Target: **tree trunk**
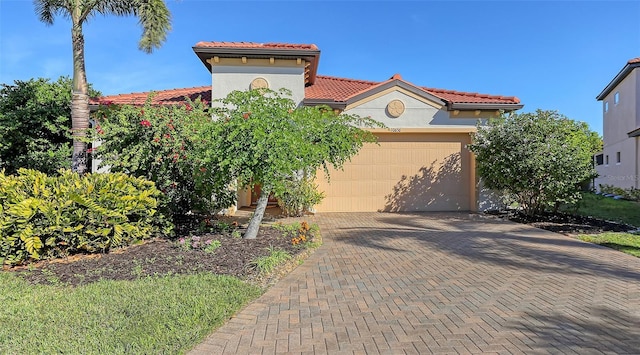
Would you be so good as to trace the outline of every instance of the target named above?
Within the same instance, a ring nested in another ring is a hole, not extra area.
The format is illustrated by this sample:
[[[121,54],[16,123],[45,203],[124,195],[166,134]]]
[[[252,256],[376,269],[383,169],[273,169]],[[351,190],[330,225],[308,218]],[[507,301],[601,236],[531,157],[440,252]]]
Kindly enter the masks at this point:
[[[79,5],[76,6],[72,13],[72,37],[73,59],[73,81],[71,111],[73,144],[72,167],[72,171],[82,174],[87,171],[87,144],[84,140],[89,126],[89,119],[90,115],[88,91],[85,66],[84,49],[84,39],[82,31],[82,21]]]
[[[259,228],[261,223],[268,203],[268,199],[270,194],[270,189],[262,185],[260,197],[257,201],[256,209],[250,221],[246,232],[243,237],[245,239],[256,239]]]

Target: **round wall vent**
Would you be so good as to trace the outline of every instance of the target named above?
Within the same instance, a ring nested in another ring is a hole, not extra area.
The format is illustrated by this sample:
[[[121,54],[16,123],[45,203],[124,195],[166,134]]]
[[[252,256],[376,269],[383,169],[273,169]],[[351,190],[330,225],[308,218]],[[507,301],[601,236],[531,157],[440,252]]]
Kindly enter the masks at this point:
[[[402,101],[398,100],[393,100],[387,104],[387,113],[392,117],[396,118],[403,114],[405,110],[405,107]]]
[[[266,79],[259,77],[257,78],[256,78],[251,82],[250,87],[252,89],[258,89],[267,88],[270,86],[269,85]]]

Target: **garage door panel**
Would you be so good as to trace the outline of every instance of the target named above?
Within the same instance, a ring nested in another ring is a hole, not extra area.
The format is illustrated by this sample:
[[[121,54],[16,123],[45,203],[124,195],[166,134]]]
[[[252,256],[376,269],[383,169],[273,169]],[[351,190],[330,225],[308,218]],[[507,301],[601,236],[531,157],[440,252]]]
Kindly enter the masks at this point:
[[[353,157],[351,162],[345,164],[344,171],[330,171],[331,179],[329,184],[320,171],[318,181],[320,189],[325,193],[325,200],[317,207],[318,211],[440,211],[469,210],[470,180],[470,154],[464,146],[469,143],[469,134],[380,134],[378,144],[366,144],[357,156]]]

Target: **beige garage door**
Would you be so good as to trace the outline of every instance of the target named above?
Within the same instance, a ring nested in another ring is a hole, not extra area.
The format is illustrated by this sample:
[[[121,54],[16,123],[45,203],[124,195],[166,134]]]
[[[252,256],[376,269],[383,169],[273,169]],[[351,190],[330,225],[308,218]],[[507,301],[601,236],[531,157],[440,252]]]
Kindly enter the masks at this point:
[[[446,211],[469,210],[471,201],[470,196],[470,153],[465,147],[470,141],[469,134],[378,133],[379,145],[371,144],[365,145],[356,157],[344,167],[344,171],[331,171],[329,183],[320,172],[317,181],[326,197],[316,209],[320,212],[408,211]]]

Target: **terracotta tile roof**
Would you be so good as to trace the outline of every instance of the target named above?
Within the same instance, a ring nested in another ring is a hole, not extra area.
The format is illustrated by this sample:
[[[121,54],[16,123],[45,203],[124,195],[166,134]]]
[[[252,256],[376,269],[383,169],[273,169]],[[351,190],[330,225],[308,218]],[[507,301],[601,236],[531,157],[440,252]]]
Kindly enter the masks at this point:
[[[310,99],[325,99],[340,102],[346,101],[350,98],[360,93],[387,82],[391,80],[403,80],[399,74],[395,74],[392,78],[383,82],[377,82],[349,79],[318,75],[315,84],[305,89],[305,98]],[[468,103],[491,104],[519,104],[520,100],[516,97],[509,97],[468,92],[462,92],[442,89],[423,87],[418,87],[427,93],[452,103]]]
[[[336,101],[344,101],[360,92],[365,91],[380,83],[377,82],[340,78],[328,76],[317,75],[315,84],[305,88],[305,99],[328,99]]]
[[[184,98],[187,97],[193,100],[199,97],[207,101],[211,102],[211,86],[200,86],[202,87],[197,87],[156,91],[151,104],[169,105],[184,102]],[[107,103],[122,104],[143,105],[151,92],[141,92],[135,93],[105,96],[100,98],[93,98],[90,100],[90,104],[103,104]]]
[[[305,99],[334,101],[335,102],[344,102],[357,95],[393,80],[403,80],[397,73],[387,81],[377,82],[317,75],[315,84],[305,88]],[[520,100],[518,98],[448,90],[423,87],[415,87],[432,95],[451,103],[504,104],[519,104]],[[211,86],[197,87],[156,91],[152,103],[167,105],[183,102],[185,97],[195,100],[200,95],[204,100],[211,101]],[[143,105],[150,92],[140,92],[127,94],[113,95],[91,100],[91,104],[105,103]]]
[[[632,59],[631,58],[628,62],[628,64],[631,64],[640,63],[640,57]]]
[[[201,41],[196,44],[195,47],[206,48],[253,48],[276,49],[287,49],[310,50],[318,50],[318,47],[314,44],[300,44],[278,43],[267,43],[245,42],[209,42]]]
[[[472,92],[461,92],[457,91],[433,88],[423,87],[424,90],[447,101],[454,103],[477,103],[488,104],[486,103],[495,104],[519,104],[520,100],[516,97],[510,96],[504,96],[483,94]]]

